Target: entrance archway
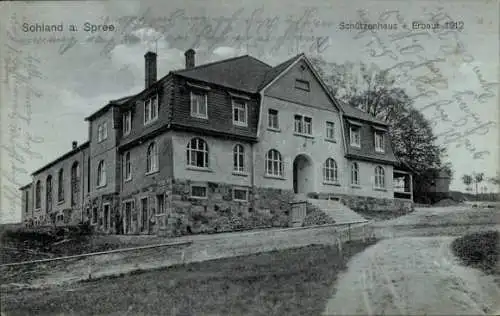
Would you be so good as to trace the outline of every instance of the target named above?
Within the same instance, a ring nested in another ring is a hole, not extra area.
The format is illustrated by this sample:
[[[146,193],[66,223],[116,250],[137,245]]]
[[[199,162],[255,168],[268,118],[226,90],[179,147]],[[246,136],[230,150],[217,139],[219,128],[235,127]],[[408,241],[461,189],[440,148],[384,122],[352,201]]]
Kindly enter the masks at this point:
[[[293,165],[293,185],[294,193],[299,194],[304,194],[313,191],[313,186],[314,182],[313,177],[313,166],[312,162],[310,158],[303,154],[299,154],[294,160]]]

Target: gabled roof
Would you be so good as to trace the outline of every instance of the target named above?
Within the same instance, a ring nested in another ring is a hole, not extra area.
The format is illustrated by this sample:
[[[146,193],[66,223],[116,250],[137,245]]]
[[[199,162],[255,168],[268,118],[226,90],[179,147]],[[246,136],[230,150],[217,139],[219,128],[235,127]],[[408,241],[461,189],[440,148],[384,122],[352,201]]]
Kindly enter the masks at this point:
[[[113,100],[110,100],[107,104],[96,111],[84,119],[87,121],[91,120],[100,114],[105,111],[109,108],[114,105],[118,105],[119,106],[124,104],[131,99],[137,95],[132,95],[128,96]]]
[[[352,106],[342,101],[338,100],[337,100],[339,105],[341,108],[344,114],[344,116],[357,119],[363,120],[369,122],[376,123],[382,125],[388,125],[388,123],[384,121],[379,119],[368,113]]]
[[[266,74],[272,67],[257,59],[248,55],[242,56],[202,65],[188,69],[173,71],[174,74],[193,79],[217,84],[223,86],[251,93],[257,93],[260,85]]]
[[[52,166],[61,161],[75,154],[85,148],[89,147],[89,141],[87,141],[80,145],[76,148],[60,156],[42,167],[35,171],[31,174],[33,176]]]
[[[303,56],[303,54],[299,54],[274,67],[267,71],[263,79],[263,80],[259,86],[259,90],[263,89],[265,87],[270,83],[284,71],[290,66],[298,59]]]

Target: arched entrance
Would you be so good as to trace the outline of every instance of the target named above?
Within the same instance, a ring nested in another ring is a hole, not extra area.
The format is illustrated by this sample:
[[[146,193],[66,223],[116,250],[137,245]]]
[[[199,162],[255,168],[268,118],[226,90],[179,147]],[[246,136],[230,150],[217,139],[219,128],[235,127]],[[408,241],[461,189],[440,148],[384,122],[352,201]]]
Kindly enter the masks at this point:
[[[313,176],[313,167],[312,162],[310,158],[303,154],[299,154],[294,160],[293,165],[293,185],[294,193],[299,194],[303,194],[314,191],[312,187],[314,183]]]

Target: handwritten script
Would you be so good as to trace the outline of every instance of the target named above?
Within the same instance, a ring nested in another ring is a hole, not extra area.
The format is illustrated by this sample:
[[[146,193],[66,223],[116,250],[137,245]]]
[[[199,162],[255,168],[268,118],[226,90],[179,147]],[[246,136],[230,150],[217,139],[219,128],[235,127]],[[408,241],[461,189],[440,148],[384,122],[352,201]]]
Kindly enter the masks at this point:
[[[35,87],[36,80],[43,78],[38,68],[40,61],[31,54],[24,52],[22,46],[10,41],[5,43],[3,61],[5,78],[2,83],[7,89],[3,90],[11,94],[2,97],[8,101],[2,111],[8,108],[7,113],[8,123],[4,132],[8,135],[6,142],[0,145],[4,152],[3,159],[7,156],[9,169],[2,168],[2,195],[9,205],[2,205],[2,217],[6,222],[14,219],[20,207],[21,200],[19,188],[26,183],[21,183],[29,174],[25,167],[26,163],[34,159],[42,159],[41,155],[31,149],[33,144],[43,142],[42,138],[27,132],[32,120],[32,100],[42,96],[42,92]]]
[[[387,37],[382,37],[383,33],[371,30],[365,30],[358,33],[355,38],[371,40],[364,46],[372,57],[392,61],[393,65],[384,70],[397,78],[400,83],[408,83],[416,88],[417,94],[412,100],[417,104],[424,104],[418,109],[430,114],[432,125],[445,124],[449,126],[445,131],[436,135],[444,145],[454,145],[458,147],[463,147],[470,152],[474,159],[482,159],[485,155],[489,155],[491,151],[485,150],[479,151],[469,137],[475,135],[487,135],[491,129],[496,127],[497,123],[491,120],[483,121],[476,112],[471,109],[470,105],[477,106],[491,101],[495,96],[494,90],[498,86],[498,82],[486,82],[478,66],[472,68],[481,88],[478,92],[469,89],[461,90],[452,90],[452,98],[429,101],[429,100],[438,97],[440,93],[450,89],[448,80],[442,70],[448,58],[458,58],[461,63],[472,63],[475,59],[467,50],[460,38],[460,30],[448,29],[426,30],[409,30],[410,21],[406,20],[398,10],[383,12],[374,22],[387,23],[397,23],[403,27],[390,33]],[[454,20],[440,6],[426,16],[429,23],[443,23]],[[430,58],[425,55],[425,43],[430,43],[434,40],[438,43],[439,54]],[[373,23],[365,10],[359,10],[359,18],[366,23]],[[451,119],[449,113],[462,113],[459,119]]]

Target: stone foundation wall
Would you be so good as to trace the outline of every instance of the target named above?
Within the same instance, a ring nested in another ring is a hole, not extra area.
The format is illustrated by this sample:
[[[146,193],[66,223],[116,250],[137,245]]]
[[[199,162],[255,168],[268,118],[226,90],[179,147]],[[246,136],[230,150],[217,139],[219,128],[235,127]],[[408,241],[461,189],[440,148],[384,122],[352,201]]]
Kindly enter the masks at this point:
[[[171,189],[169,214],[159,218],[158,233],[162,235],[175,236],[190,234],[227,232],[267,227],[289,227],[290,202],[293,198],[293,193],[290,191],[266,188],[248,188],[248,201],[243,202],[233,200],[233,186],[223,183],[205,182],[207,183],[194,182],[190,180],[173,180]],[[193,183],[198,184],[207,184],[207,198],[192,198],[190,190]]]
[[[369,197],[344,195],[339,197],[341,202],[350,208],[355,211],[364,212],[386,212],[402,214],[406,214],[414,211],[414,204],[411,200],[397,199],[384,199]]]
[[[90,222],[93,227],[95,233],[103,233],[116,234],[116,221],[117,217],[116,215],[119,210],[120,200],[118,194],[106,194],[100,196],[94,197],[90,199],[87,199],[84,205],[83,218],[83,222]],[[108,219],[107,228],[105,227],[104,212],[104,206],[108,202],[110,206],[110,213]],[[96,222],[92,222],[92,213],[95,206],[97,209],[97,213],[98,217]],[[87,211],[87,206],[88,208],[88,214]]]
[[[348,195],[325,193],[311,193],[307,195],[309,198],[324,199],[337,199],[350,208],[355,211],[364,212],[387,212],[403,214],[409,213],[413,211],[415,206],[413,201],[402,199],[390,199],[378,198],[362,196]]]

